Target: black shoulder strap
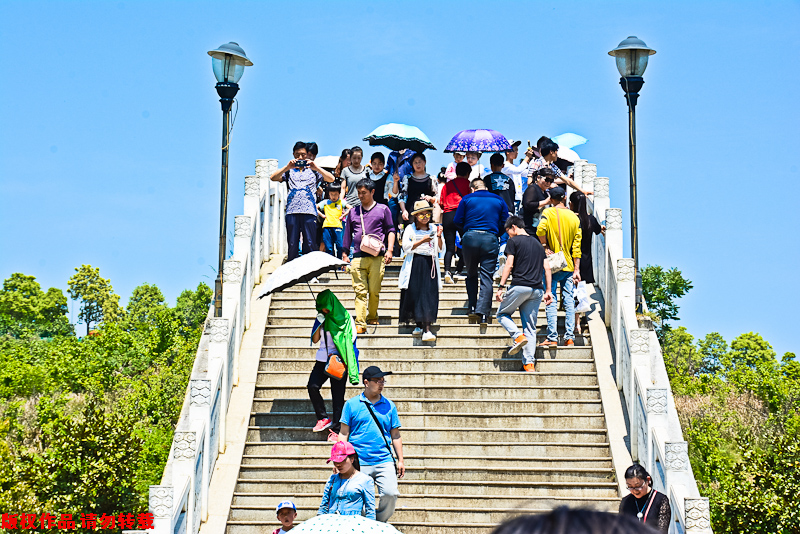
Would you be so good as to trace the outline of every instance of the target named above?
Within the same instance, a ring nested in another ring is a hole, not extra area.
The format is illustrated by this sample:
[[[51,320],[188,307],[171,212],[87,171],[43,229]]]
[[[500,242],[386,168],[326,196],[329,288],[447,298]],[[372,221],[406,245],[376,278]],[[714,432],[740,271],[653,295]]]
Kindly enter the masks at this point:
[[[395,455],[393,454],[392,447],[390,446],[382,427],[375,413],[371,404],[368,400],[365,403],[372,417],[375,422],[384,441],[386,447],[389,452],[396,469],[396,464]]]

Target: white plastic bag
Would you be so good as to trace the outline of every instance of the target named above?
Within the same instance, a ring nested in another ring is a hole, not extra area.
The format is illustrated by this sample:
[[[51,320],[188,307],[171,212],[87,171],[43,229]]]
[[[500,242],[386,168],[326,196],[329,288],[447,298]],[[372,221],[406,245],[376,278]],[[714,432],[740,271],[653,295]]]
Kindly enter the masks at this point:
[[[575,310],[578,313],[583,313],[591,311],[591,302],[589,298],[588,292],[586,288],[586,284],[584,281],[580,281],[575,291],[574,295],[577,302]]]

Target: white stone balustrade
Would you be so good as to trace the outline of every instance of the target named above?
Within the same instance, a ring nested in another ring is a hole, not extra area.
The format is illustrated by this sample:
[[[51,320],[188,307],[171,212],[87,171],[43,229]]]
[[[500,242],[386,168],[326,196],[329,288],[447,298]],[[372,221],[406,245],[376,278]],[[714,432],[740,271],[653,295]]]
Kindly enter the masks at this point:
[[[245,178],[243,214],[234,217],[234,243],[232,256],[224,261],[222,274],[223,296],[222,318],[213,317],[213,307],[209,309],[167,462],[160,484],[149,487],[149,511],[154,514],[154,534],[198,534],[201,522],[208,518],[209,484],[218,455],[226,450],[226,415],[232,390],[238,381],[238,359],[242,336],[249,325],[252,290],[259,281],[260,266],[272,254],[286,253],[284,216],[286,197],[285,185],[269,181],[269,177],[277,168],[277,160],[269,159],[256,161],[256,174]]]
[[[643,465],[653,477],[655,488],[669,497],[673,515],[670,533],[711,534],[709,500],[700,496],[688,457],[688,445],[683,436],[657,336],[654,331],[639,327],[635,309],[635,269],[633,259],[623,257],[622,210],[609,207],[609,178],[598,176],[595,164],[583,163],[580,168],[582,186],[588,186],[590,180],[593,193],[590,202],[594,214],[606,227],[606,236],[596,236],[593,243],[593,256],[596,285],[604,299],[606,325],[611,329],[615,354],[617,385],[623,396],[629,424],[631,457]]]

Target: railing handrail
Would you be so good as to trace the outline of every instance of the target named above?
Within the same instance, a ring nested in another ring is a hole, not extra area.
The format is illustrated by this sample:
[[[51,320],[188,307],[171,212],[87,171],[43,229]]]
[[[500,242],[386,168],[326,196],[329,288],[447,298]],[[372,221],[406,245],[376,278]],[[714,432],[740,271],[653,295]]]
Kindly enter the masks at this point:
[[[640,328],[635,309],[635,269],[633,259],[623,257],[622,209],[610,208],[608,178],[597,176],[596,165],[581,160],[574,165],[575,180],[582,189],[593,192],[589,205],[600,222],[606,226],[606,236],[599,235],[593,241],[594,270],[596,285],[602,294],[605,304],[605,323],[612,333],[617,375],[616,382],[623,395],[629,421],[631,457],[645,467],[652,477],[655,488],[669,497],[673,515],[670,533],[711,533],[708,499],[700,496],[689,460],[687,443],[684,439],[657,335],[651,328]]]
[[[234,240],[232,256],[223,262],[222,284],[223,298],[222,317],[213,317],[213,306],[209,311],[198,348],[161,483],[149,488],[149,510],[154,516],[155,534],[197,534],[201,523],[208,519],[208,502],[211,477],[218,455],[226,450],[226,414],[233,388],[238,382],[238,360],[242,338],[250,323],[251,293],[259,281],[261,265],[274,253],[284,253],[286,248],[284,213],[286,198],[286,188],[268,179],[277,168],[277,159],[256,160],[256,174],[245,178],[243,215],[234,216]]]

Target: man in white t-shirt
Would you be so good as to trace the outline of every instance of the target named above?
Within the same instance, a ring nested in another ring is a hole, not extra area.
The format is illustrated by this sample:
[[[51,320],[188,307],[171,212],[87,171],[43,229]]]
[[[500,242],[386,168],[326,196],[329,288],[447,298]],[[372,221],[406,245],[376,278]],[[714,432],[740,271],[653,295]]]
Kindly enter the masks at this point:
[[[528,166],[532,156],[528,155],[521,161],[519,165],[514,165],[514,160],[518,157],[521,140],[508,140],[513,150],[506,152],[506,161],[501,172],[511,178],[515,187],[515,209],[513,214],[520,215],[520,207],[523,193],[527,186]]]

